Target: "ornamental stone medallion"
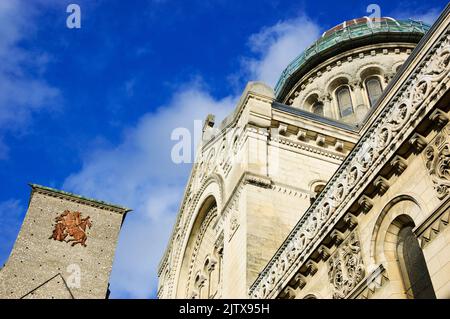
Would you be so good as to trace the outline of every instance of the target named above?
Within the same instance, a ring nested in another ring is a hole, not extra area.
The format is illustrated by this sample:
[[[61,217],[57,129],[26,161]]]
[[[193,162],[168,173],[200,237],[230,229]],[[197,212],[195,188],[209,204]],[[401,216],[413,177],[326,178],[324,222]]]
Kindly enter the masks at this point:
[[[85,218],[82,217],[82,213],[78,212],[74,212],[67,210],[53,220],[57,223],[54,226],[53,234],[48,238],[58,241],[67,243],[72,242],[71,247],[79,244],[84,247],[87,247],[86,243],[87,237],[86,229],[92,227],[92,223],[89,216]]]
[[[365,271],[361,254],[360,242],[355,233],[351,233],[334,254],[328,259],[329,273],[329,281],[333,288],[333,298],[338,299],[345,298],[357,285],[364,277]]]

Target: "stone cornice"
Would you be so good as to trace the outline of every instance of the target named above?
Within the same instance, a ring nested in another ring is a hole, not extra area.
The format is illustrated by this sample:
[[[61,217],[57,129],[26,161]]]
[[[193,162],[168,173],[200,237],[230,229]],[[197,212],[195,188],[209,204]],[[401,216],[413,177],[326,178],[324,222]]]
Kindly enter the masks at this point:
[[[384,94],[379,103],[379,115],[371,121],[370,126],[364,133],[355,147],[330,180],[317,199],[299,221],[280,248],[261,273],[249,290],[249,296],[253,298],[274,298],[321,242],[326,235],[345,214],[350,206],[373,180],[381,169],[391,158],[399,147],[406,141],[413,132],[417,124],[434,108],[436,103],[444,94],[448,88],[450,65],[450,39],[448,32],[450,18],[448,6],[444,13],[426,36],[421,45],[416,48],[408,62],[416,64],[403,69],[404,74],[396,77],[397,81],[402,78],[402,83],[390,87],[396,91]],[[426,49],[422,48],[424,41],[428,41]],[[388,99],[389,94],[394,97]]]
[[[344,154],[328,150],[325,148],[313,146],[307,143],[305,143],[294,141],[288,138],[279,136],[281,137],[276,137],[271,139],[272,142],[277,142],[283,145],[289,146],[298,149],[308,152],[331,158],[331,159],[340,160],[340,161],[344,160],[345,156]]]
[[[82,196],[67,192],[35,184],[29,184],[32,189],[32,191],[38,193],[53,197],[60,198],[69,201],[74,202],[85,205],[102,209],[102,210],[106,210],[122,214],[125,214],[131,211],[131,209],[112,204],[106,202],[84,197]]]

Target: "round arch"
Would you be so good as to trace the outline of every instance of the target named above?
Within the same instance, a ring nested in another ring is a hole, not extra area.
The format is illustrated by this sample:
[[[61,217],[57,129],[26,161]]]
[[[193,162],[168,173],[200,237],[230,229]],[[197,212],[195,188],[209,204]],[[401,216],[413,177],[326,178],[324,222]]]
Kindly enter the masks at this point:
[[[373,229],[371,241],[370,254],[371,264],[369,268],[382,264],[386,270],[390,284],[387,292],[391,298],[408,298],[415,297],[419,298],[424,295],[430,296],[434,294],[425,259],[419,243],[413,232],[414,228],[426,217],[422,209],[417,200],[410,196],[406,195],[400,195],[391,200],[383,209],[376,220]]]
[[[177,267],[174,269],[175,273],[172,278],[173,282],[178,282],[178,286],[172,290],[173,297],[176,297],[185,290],[180,289],[180,283],[184,282],[185,284],[189,274],[186,274],[186,280],[180,280],[183,276],[183,268],[186,264],[186,257],[192,254],[192,247],[189,245],[192,244],[192,239],[198,231],[202,223],[205,219],[209,209],[215,207],[214,215],[219,216],[223,208],[224,188],[223,180],[221,176],[217,174],[211,174],[202,184],[199,188],[190,206],[189,211],[185,211],[188,215],[184,223],[182,241],[179,245],[177,256]],[[175,280],[177,277],[179,280]]]
[[[377,265],[384,261],[385,261],[384,251],[384,238],[381,238],[386,235],[388,229],[397,217],[402,215],[409,216],[408,218],[411,219],[414,224],[424,215],[418,201],[409,195],[399,195],[386,204],[378,216],[373,228],[371,238],[370,257],[372,265]]]

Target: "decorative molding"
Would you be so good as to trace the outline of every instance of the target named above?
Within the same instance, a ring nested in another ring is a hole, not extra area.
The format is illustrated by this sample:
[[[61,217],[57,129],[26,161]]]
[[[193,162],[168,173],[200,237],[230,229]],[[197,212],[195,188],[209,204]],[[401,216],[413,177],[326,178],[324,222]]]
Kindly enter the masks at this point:
[[[353,202],[372,181],[379,171],[393,156],[398,148],[414,130],[416,125],[434,108],[436,103],[447,91],[449,79],[450,61],[450,38],[447,34],[449,25],[445,25],[444,34],[432,44],[432,48],[428,49],[413,72],[396,77],[397,81],[402,78],[402,84],[392,83],[389,92],[384,94],[379,103],[380,111],[368,130],[364,133],[355,147],[347,157],[316,200],[301,218],[288,237],[263,270],[249,290],[249,295],[253,298],[266,298],[271,296],[289,279],[299,266],[322,240],[326,235],[326,230],[331,229],[343,216],[348,208]],[[422,45],[416,48],[416,55],[423,54]],[[438,31],[428,32],[426,37],[431,38]],[[341,187],[341,196],[335,196],[336,190]],[[284,272],[280,268],[282,259],[284,263]],[[389,93],[393,96],[388,99]],[[394,88],[398,90],[393,92]]]
[[[275,142],[295,148],[309,152],[317,154],[341,161],[343,161],[345,158],[342,153],[334,152],[329,150],[324,147],[316,146],[303,142],[300,142],[286,137],[280,136],[277,137],[271,136],[270,141]],[[325,140],[323,134],[320,143],[317,142],[317,145],[324,145]],[[297,137],[298,140],[304,141],[305,139],[304,135],[300,135],[303,137]]]
[[[233,237],[240,225],[235,211],[233,214],[232,212],[230,219],[229,234],[228,241],[231,241]]]
[[[416,235],[419,239],[422,249],[430,243],[449,225],[450,219],[450,197],[447,197],[439,207],[420,225],[414,231]]]
[[[369,298],[389,280],[387,274],[386,270],[382,264],[381,264],[373,270],[364,280],[362,280],[348,296],[349,299],[367,299]]]
[[[180,236],[189,236],[187,228],[201,197],[209,185],[213,183],[217,184],[219,188],[219,193],[216,201],[223,204],[223,192],[222,177],[217,174],[213,174],[204,180],[200,187],[196,191],[193,195],[191,191],[192,184],[195,179],[196,170],[194,169],[189,180],[189,187],[186,189],[183,201],[169,243],[168,247],[165,252],[158,269],[158,275],[160,275],[164,266],[168,264],[169,255],[173,254],[172,262],[179,267],[180,256],[182,252],[182,244],[183,240],[178,240],[177,234],[183,234]],[[167,292],[169,297],[173,293],[173,289],[175,277],[175,273],[178,267],[174,266],[171,270],[167,286]]]
[[[339,299],[344,298],[361,282],[365,275],[365,271],[361,253],[360,241],[357,237],[356,233],[351,233],[349,236],[329,259],[328,262],[328,269],[329,281],[333,288],[333,299]]]
[[[325,136],[321,134],[318,134],[316,138],[316,143],[318,146],[322,146],[322,148],[325,144]]]
[[[254,185],[260,187],[266,188],[270,188],[272,184],[272,182],[270,178],[266,176],[253,174],[251,173],[246,173],[244,179],[243,183],[244,185],[249,184]]]

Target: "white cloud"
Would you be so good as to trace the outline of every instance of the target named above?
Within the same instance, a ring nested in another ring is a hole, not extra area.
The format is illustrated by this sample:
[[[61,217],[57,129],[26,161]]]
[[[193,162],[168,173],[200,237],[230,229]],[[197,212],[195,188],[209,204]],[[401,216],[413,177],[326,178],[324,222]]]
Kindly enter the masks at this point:
[[[7,146],[5,142],[5,135],[9,133],[23,134],[30,122],[34,113],[54,105],[59,97],[59,91],[40,78],[38,74],[44,70],[49,58],[44,54],[39,54],[21,49],[20,42],[25,40],[35,32],[36,11],[32,4],[21,0],[1,0],[0,5],[0,118],[0,159],[7,157]]]
[[[112,297],[127,297],[144,298],[155,292],[157,280],[157,266],[165,248],[178,210],[191,165],[176,165],[171,160],[171,149],[176,142],[171,140],[172,130],[178,127],[187,127],[192,133],[194,120],[204,120],[209,113],[215,114],[217,119],[223,118],[231,112],[236,101],[231,97],[220,99],[214,99],[200,83],[196,82],[186,85],[175,92],[169,104],[158,108],[156,112],[145,114],[135,126],[126,130],[122,141],[118,146],[94,150],[92,154],[87,154],[80,171],[68,177],[65,182],[63,188],[74,192],[127,206],[135,210],[127,218],[121,233],[111,280]]]
[[[421,21],[427,24],[431,25],[436,21],[439,16],[441,12],[441,9],[437,8],[431,8],[426,11],[422,11],[415,9],[407,8],[407,9],[400,11],[395,12],[390,15],[394,18],[401,19],[411,19]]]
[[[266,27],[249,38],[249,45],[251,49],[257,56],[257,57],[243,59],[243,65],[247,72],[247,76],[252,80],[262,81],[272,86],[274,86],[282,72],[290,62],[321,36],[320,28],[306,16],[301,16],[291,20],[281,21],[272,26]]]

